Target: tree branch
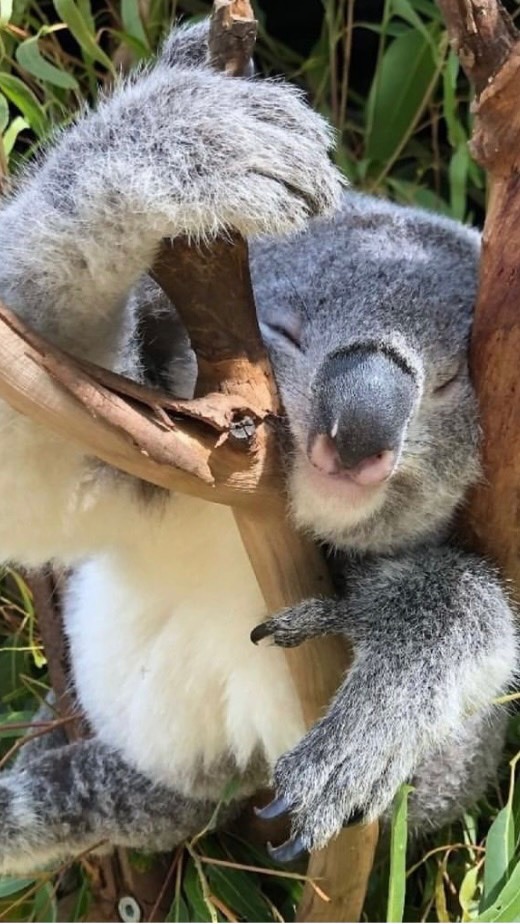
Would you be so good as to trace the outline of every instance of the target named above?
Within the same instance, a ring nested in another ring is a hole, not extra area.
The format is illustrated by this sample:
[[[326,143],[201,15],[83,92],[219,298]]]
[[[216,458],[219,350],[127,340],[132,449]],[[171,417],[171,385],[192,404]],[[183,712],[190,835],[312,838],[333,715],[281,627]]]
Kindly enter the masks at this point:
[[[516,29],[508,13],[497,0],[438,0],[438,4],[443,14],[452,46],[458,56],[467,75],[474,85],[479,95],[506,61],[517,38]]]
[[[438,0],[452,34],[454,47],[461,49],[475,48],[474,60],[466,55],[460,59],[476,89],[475,119],[471,150],[476,160],[487,169],[490,188],[489,202],[484,229],[479,291],[473,325],[470,359],[472,375],[478,397],[483,431],[482,456],[485,479],[472,493],[463,526],[472,544],[497,562],[507,577],[520,589],[520,512],[518,502],[520,483],[520,392],[518,388],[518,358],[520,354],[520,320],[518,309],[520,298],[520,50],[519,34],[498,0]]]

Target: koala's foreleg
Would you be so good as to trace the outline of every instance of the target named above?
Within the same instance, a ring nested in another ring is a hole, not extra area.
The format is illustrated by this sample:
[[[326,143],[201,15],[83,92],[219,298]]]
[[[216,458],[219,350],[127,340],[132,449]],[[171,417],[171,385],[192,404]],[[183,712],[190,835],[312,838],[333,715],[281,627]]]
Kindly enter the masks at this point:
[[[215,809],[215,802],[191,799],[168,787],[156,784],[125,763],[118,753],[93,739],[40,753],[33,761],[0,776],[0,875],[29,873],[55,864],[92,848],[101,849],[111,846],[124,846],[154,850],[165,850],[200,831],[209,821]]]
[[[518,663],[514,618],[496,576],[483,561],[448,547],[425,548],[401,557],[374,559],[352,566],[343,600],[308,601],[254,630],[252,639],[270,638],[278,645],[293,645],[318,634],[346,632],[354,644],[355,656],[353,666],[325,715],[292,751],[282,757],[274,770],[278,801],[266,814],[288,809],[293,815],[293,842],[282,850],[284,858],[303,847],[320,848],[350,818],[360,816],[370,821],[386,812],[400,784],[408,780],[438,752],[446,754],[458,734],[463,738],[474,715],[480,716],[479,728],[499,720],[492,700],[510,685]]]

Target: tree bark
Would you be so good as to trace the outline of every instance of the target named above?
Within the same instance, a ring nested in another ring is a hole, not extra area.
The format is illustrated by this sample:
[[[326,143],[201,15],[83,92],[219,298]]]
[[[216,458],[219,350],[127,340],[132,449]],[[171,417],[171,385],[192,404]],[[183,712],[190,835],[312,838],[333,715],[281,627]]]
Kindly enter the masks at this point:
[[[477,94],[473,107],[475,118],[471,149],[474,158],[487,170],[490,189],[487,213],[484,227],[479,290],[473,326],[470,354],[471,371],[479,403],[483,435],[482,445],[483,479],[473,491],[464,514],[463,528],[473,545],[497,563],[518,592],[520,588],[520,391],[518,371],[520,352],[520,126],[520,47],[519,34],[501,4],[494,0],[438,0],[445,17],[452,43]]]

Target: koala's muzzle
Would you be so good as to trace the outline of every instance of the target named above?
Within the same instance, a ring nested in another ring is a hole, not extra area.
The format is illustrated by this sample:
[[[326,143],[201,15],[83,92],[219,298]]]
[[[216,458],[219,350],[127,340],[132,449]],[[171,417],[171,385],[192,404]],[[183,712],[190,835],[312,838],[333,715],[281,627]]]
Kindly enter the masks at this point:
[[[325,474],[348,476],[361,485],[376,485],[387,479],[395,469],[408,422],[418,395],[416,377],[398,358],[375,349],[358,348],[337,352],[327,357],[318,372],[314,382],[308,454],[313,465]]]

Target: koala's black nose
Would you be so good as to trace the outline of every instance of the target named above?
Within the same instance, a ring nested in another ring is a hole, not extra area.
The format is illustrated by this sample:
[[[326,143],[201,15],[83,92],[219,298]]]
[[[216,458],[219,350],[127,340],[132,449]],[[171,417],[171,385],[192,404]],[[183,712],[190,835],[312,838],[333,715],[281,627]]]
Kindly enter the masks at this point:
[[[395,357],[371,348],[358,348],[335,353],[328,357],[319,370],[314,382],[312,416],[308,448],[310,458],[314,465],[330,474],[343,470],[367,474],[367,478],[359,477],[360,482],[375,483],[391,475],[418,392],[415,374]]]

